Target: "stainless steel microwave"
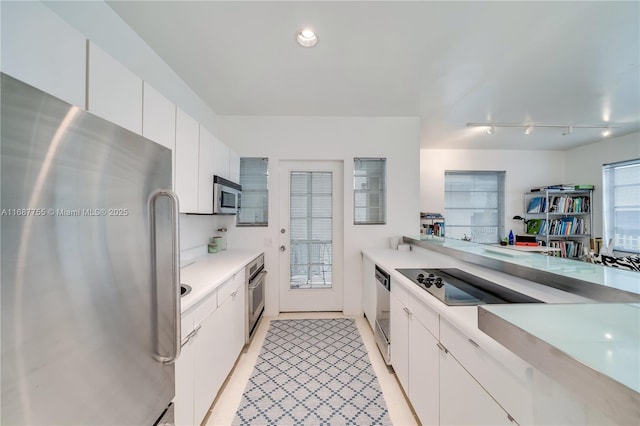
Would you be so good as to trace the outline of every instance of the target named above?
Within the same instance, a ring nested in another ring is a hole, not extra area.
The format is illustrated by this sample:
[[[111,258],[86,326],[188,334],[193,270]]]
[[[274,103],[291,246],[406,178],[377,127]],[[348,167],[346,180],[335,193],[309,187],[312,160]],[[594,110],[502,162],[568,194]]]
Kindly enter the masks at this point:
[[[213,213],[221,215],[233,215],[237,214],[240,204],[242,188],[239,184],[230,181],[219,176],[214,176],[213,195]]]

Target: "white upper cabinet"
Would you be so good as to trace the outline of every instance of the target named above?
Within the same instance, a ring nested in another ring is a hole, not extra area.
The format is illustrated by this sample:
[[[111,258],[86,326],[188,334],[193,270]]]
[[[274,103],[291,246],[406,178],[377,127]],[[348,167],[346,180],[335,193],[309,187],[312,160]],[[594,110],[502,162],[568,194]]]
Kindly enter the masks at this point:
[[[198,213],[209,214],[213,214],[213,188],[214,160],[219,141],[205,128],[201,124],[200,129],[199,160],[198,166],[199,174],[198,182],[199,186],[198,193]]]
[[[226,145],[216,138],[214,137],[215,141],[214,158],[214,162],[213,167],[214,174],[230,180],[230,173],[229,175],[230,165],[229,161],[230,155],[230,151],[227,145]]]
[[[87,110],[97,115],[138,134],[142,134],[142,127],[143,83],[141,79],[93,43],[90,41],[88,52],[88,99]]]
[[[3,72],[72,104],[85,108],[86,39],[83,35],[70,26],[41,2],[11,2],[1,1],[0,5],[1,11],[1,66]]]
[[[143,104],[143,118],[142,135],[147,138],[156,142],[172,150],[172,185],[175,190],[175,179],[176,157],[175,153],[176,143],[176,106],[145,81],[144,83]]]
[[[177,108],[176,117],[176,140],[175,163],[176,161],[174,188],[179,198],[180,206],[180,213],[198,213],[198,182],[199,176],[198,172],[199,142],[199,123],[179,108]]]
[[[229,178],[232,182],[239,183],[240,179],[240,157],[235,151],[231,150],[229,152]]]

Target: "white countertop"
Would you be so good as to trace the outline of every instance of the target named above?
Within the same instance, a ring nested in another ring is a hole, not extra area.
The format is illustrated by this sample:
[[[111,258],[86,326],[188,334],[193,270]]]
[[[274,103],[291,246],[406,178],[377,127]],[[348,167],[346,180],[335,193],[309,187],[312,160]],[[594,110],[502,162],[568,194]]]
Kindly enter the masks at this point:
[[[218,253],[208,254],[195,259],[180,270],[180,279],[182,284],[188,285],[192,288],[191,292],[181,298],[181,309],[183,313],[188,310],[236,273],[241,270],[250,262],[264,252],[257,249],[230,249]]]

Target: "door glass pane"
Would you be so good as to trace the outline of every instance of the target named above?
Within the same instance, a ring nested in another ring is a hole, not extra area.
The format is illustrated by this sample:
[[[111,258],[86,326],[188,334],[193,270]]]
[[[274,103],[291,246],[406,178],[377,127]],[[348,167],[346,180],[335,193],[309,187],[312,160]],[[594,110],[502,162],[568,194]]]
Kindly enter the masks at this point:
[[[332,287],[332,172],[291,172],[290,179],[290,289],[315,289]]]

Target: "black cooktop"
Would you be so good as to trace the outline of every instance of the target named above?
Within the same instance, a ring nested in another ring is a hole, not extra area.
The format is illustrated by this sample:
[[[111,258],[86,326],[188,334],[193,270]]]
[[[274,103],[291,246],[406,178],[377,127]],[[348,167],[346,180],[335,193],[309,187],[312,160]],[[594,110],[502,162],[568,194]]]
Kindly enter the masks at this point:
[[[447,305],[454,306],[465,306],[485,304],[530,303],[542,303],[541,301],[455,268],[429,269],[409,269],[399,268],[397,270],[412,281],[422,289],[428,292]]]

